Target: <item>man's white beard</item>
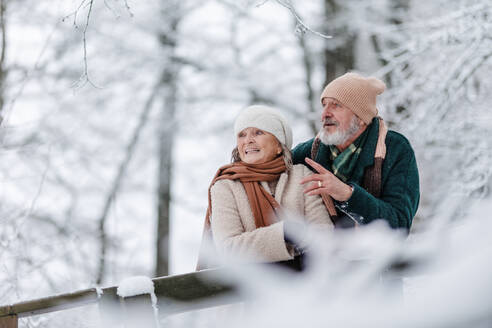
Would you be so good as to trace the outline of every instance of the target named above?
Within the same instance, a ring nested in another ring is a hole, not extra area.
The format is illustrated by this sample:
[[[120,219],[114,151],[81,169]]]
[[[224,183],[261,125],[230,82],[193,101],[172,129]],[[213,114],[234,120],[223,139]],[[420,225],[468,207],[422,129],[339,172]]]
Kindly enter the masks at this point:
[[[338,127],[336,131],[332,133],[329,133],[322,127],[319,134],[319,137],[322,143],[326,145],[341,145],[347,142],[351,138],[358,132],[360,128],[359,123],[360,119],[354,115],[348,128],[343,131]]]

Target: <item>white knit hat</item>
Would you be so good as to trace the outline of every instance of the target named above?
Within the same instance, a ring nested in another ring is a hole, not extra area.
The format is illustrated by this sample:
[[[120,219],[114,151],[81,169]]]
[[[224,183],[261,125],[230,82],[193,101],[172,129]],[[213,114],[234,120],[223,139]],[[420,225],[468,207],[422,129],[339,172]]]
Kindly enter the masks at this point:
[[[236,119],[234,127],[234,132],[236,137],[243,129],[250,127],[257,128],[272,134],[283,144],[289,149],[292,147],[292,131],[290,126],[284,116],[277,109],[263,105],[254,105],[246,108],[240,113]]]

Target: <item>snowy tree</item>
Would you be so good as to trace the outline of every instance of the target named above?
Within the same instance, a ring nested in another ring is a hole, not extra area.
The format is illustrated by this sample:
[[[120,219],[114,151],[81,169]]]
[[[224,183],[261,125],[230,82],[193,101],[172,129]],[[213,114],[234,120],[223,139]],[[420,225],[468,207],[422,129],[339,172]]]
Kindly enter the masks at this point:
[[[110,284],[130,275],[155,275],[193,270],[206,206],[207,187],[216,169],[229,161],[229,151],[233,148],[232,123],[239,110],[252,103],[268,103],[283,109],[293,125],[295,143],[308,139],[316,132],[320,109],[318,96],[326,82],[352,68],[384,79],[388,85],[381,113],[390,126],[408,136],[416,151],[423,187],[419,218],[429,221],[442,216],[444,206],[451,213],[449,217],[465,217],[461,209],[472,200],[488,196],[490,181],[490,116],[487,110],[490,100],[491,6],[486,0],[471,4],[461,1],[320,1],[303,3],[298,1],[154,1],[136,4],[122,1],[84,1],[50,3],[23,1],[2,1],[3,59],[0,66],[0,85],[3,117],[0,156],[0,254],[3,266],[0,270],[0,304],[99,284]],[[450,194],[460,194],[462,202],[451,203],[442,201]]]
[[[392,84],[386,98],[389,121],[413,138],[423,176],[424,214],[427,218],[438,213],[440,202],[450,194],[460,193],[464,201],[468,198],[480,198],[487,195],[491,171],[490,139],[485,137],[490,133],[487,113],[491,86],[488,80],[492,68],[491,55],[491,4],[486,1],[479,1],[470,6],[466,1],[439,2],[424,4],[413,4],[408,21],[394,30],[382,30],[381,36],[392,42],[393,46],[385,48],[382,55],[387,64],[378,72],[391,78]],[[464,216],[462,208],[457,204],[455,217]]]

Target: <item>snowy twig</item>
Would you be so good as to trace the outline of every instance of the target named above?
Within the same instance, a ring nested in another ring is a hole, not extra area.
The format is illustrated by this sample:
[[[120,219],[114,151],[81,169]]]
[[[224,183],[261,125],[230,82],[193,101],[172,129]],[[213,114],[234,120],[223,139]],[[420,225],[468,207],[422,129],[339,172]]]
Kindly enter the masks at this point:
[[[82,87],[86,82],[90,83],[93,87],[100,89],[102,88],[97,86],[96,86],[92,81],[89,76],[88,68],[87,47],[87,31],[92,11],[94,0],[90,0],[89,7],[83,32],[83,41],[84,63],[84,73],[79,81],[79,82],[84,79],[86,80],[80,85],[78,85],[78,87]]]
[[[290,0],[275,0],[277,3],[286,8],[290,11],[295,18],[297,23],[296,30],[296,32],[304,34],[307,30],[308,31],[318,36],[323,38],[328,39],[332,38],[332,36],[323,34],[310,28],[300,17],[292,4]],[[258,4],[257,3],[257,7],[261,6],[268,2],[270,0],[265,0]]]
[[[332,36],[323,34],[312,29],[304,23],[289,0],[281,1],[283,0],[276,0],[276,2],[288,9],[294,16],[297,22],[299,32],[303,33],[306,31],[308,31],[318,36],[323,38],[328,39],[332,38]]]
[[[84,86],[87,82],[91,84],[94,88],[103,89],[96,85],[92,81],[89,76],[88,69],[87,43],[87,32],[92,11],[95,0],[82,0],[82,1],[74,12],[71,13],[62,18],[62,21],[64,21],[71,16],[74,16],[73,25],[76,28],[78,28],[77,21],[77,17],[80,10],[84,7],[88,7],[88,10],[84,26],[83,33],[83,52],[84,68],[84,72],[81,76],[78,81],[74,82],[73,87],[80,88]],[[107,4],[105,0],[104,3],[109,10],[113,11]]]

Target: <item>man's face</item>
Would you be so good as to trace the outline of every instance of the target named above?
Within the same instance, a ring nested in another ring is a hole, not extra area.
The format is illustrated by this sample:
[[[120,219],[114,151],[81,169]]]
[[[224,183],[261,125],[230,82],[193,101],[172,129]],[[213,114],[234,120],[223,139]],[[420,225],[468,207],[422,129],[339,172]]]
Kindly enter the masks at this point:
[[[351,124],[352,119],[355,115],[349,108],[343,105],[335,99],[326,97],[322,99],[323,110],[322,114],[321,119],[323,123],[323,128],[326,134],[332,134],[336,132],[342,133],[348,130]]]
[[[361,128],[362,122],[349,108],[343,105],[335,99],[326,97],[322,99],[323,110],[321,119],[323,124],[319,137],[324,144],[331,145],[336,145],[338,146],[343,145],[349,141],[352,142],[355,137]]]
[[[347,107],[343,105],[337,100],[334,98],[327,97],[322,99],[323,110],[321,119],[323,124],[319,136],[322,142],[327,145],[335,145],[344,148],[354,141],[364,126],[363,122]]]

